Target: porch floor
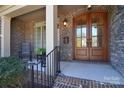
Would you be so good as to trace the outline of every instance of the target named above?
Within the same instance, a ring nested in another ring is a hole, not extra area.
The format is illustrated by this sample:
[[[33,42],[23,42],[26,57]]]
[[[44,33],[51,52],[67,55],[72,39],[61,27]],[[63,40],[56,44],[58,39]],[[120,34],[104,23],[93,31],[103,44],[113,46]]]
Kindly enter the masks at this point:
[[[115,84],[119,84],[124,85],[124,79],[120,74],[119,72],[112,68],[112,66],[108,64],[96,63],[86,62],[70,61],[61,61],[61,73],[67,76],[69,76],[79,78],[85,79],[98,81],[103,82]]]

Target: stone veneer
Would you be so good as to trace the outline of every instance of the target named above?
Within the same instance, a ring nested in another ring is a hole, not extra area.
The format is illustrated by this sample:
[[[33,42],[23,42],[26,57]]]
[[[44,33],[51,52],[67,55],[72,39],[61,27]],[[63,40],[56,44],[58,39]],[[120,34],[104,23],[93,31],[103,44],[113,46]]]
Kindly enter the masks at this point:
[[[124,77],[124,6],[115,6],[112,14],[111,23],[111,30],[110,37],[111,35],[110,39],[111,37],[110,42],[110,57],[111,63]]]

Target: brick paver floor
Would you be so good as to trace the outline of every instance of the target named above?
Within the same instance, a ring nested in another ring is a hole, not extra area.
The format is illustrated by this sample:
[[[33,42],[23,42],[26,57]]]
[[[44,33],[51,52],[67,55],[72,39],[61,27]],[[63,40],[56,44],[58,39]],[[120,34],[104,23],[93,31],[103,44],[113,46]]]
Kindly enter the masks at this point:
[[[54,86],[52,87],[57,88],[124,88],[124,85],[119,85],[107,83],[97,81],[84,79],[77,78],[63,75],[60,75],[56,78]]]

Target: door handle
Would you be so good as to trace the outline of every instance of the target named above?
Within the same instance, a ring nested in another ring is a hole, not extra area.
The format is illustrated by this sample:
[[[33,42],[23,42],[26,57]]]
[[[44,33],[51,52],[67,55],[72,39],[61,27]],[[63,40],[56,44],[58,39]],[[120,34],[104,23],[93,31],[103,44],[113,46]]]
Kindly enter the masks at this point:
[[[92,39],[90,39],[89,42],[89,46],[92,47]]]
[[[87,47],[90,47],[90,43],[88,38],[87,41]]]
[[[87,39],[87,47],[89,47],[89,41]]]
[[[90,47],[91,47],[92,43],[92,39],[87,39],[87,46]]]

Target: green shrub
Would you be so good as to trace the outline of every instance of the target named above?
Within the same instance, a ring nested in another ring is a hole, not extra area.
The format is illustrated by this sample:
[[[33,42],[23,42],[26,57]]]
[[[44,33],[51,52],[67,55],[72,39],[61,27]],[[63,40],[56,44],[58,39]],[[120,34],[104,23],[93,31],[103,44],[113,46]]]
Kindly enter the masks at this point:
[[[44,48],[38,48],[37,50],[37,54],[40,55],[45,55],[46,53],[46,49]]]
[[[22,60],[12,57],[3,57],[5,58],[0,58],[0,87],[22,87],[22,83],[24,79],[24,64],[20,61]]]

